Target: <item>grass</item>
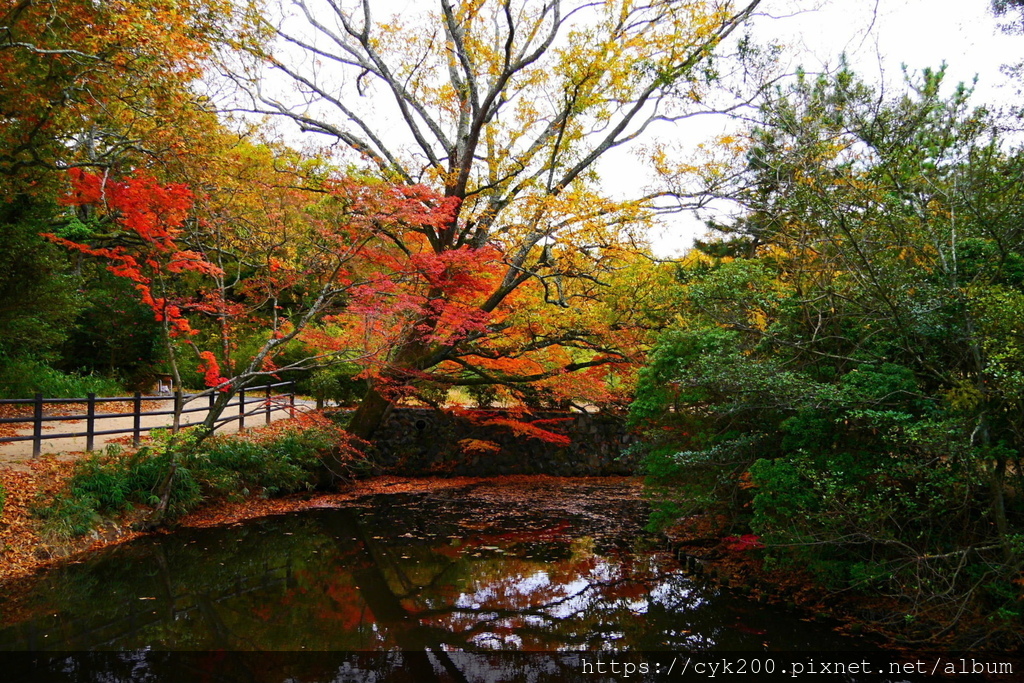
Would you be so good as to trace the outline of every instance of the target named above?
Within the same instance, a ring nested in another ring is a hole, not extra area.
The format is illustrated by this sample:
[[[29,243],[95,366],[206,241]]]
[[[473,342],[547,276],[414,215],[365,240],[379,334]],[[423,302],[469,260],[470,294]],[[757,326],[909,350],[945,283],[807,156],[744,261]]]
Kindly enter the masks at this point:
[[[268,427],[243,435],[213,437],[204,442],[196,453],[186,456],[180,454],[169,501],[167,519],[174,519],[216,500],[239,500],[251,497],[265,498],[316,489],[324,478],[324,456],[333,455],[333,464],[356,464],[357,451],[348,446],[344,433],[321,418],[313,424]],[[188,440],[172,441],[166,435],[130,454],[113,445],[78,462],[61,493],[37,506],[33,512],[44,521],[44,533],[51,538],[66,539],[87,534],[108,519],[157,504],[157,492],[168,473],[174,451]]]

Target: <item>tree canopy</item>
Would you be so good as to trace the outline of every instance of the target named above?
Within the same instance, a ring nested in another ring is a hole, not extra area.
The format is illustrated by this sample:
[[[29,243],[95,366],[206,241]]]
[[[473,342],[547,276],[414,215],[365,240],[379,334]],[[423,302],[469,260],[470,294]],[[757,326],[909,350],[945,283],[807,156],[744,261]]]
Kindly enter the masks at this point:
[[[615,2],[602,4],[481,2],[454,4],[442,0],[435,9],[412,18],[377,18],[368,2],[347,5],[300,0],[281,22],[261,8],[251,16],[266,39],[248,68],[234,77],[248,95],[249,111],[286,116],[306,131],[327,135],[371,164],[387,181],[410,186],[425,182],[456,202],[451,219],[435,229],[381,232],[410,261],[430,257],[436,264],[476,261],[489,277],[476,280],[474,296],[458,304],[475,323],[456,336],[433,334],[443,318],[435,306],[453,307],[450,295],[436,278],[421,281],[419,297],[440,303],[419,306],[377,376],[385,384],[426,378],[450,384],[523,384],[577,369],[626,360],[625,354],[585,327],[551,321],[511,350],[507,307],[515,307],[513,294],[528,283],[543,289],[543,303],[566,308],[583,306],[626,255],[638,252],[642,229],[665,204],[666,192],[654,192],[624,201],[614,200],[597,182],[598,161],[610,151],[641,138],[658,124],[691,114],[714,79],[710,59],[717,46],[750,16],[759,2],[742,5]],[[390,401],[373,385],[352,424],[357,434],[370,435]],[[272,92],[267,72],[282,74],[296,86],[293,93]],[[524,364],[492,361],[525,355],[548,355]],[[501,345],[488,343],[497,334]]]
[[[942,72],[925,71],[900,98],[882,98],[847,69],[831,77],[802,77],[764,102],[757,124],[749,130],[743,172],[733,194],[745,209],[740,220],[722,227],[721,241],[704,245],[680,270],[677,291],[681,322],[660,341],[641,377],[632,413],[638,422],[665,426],[650,465],[663,483],[683,479],[690,493],[671,499],[698,509],[752,513],[747,522],[770,545],[777,545],[776,562],[799,562],[829,586],[912,600],[914,622],[884,627],[909,639],[938,639],[948,634],[964,610],[984,603],[1001,616],[976,627],[972,637],[1012,637],[1017,612],[1014,582],[1022,567],[1019,529],[1022,375],[1018,318],[1024,298],[1024,242],[1019,214],[1021,151],[1001,140],[989,113],[968,107],[965,88],[941,95]]]

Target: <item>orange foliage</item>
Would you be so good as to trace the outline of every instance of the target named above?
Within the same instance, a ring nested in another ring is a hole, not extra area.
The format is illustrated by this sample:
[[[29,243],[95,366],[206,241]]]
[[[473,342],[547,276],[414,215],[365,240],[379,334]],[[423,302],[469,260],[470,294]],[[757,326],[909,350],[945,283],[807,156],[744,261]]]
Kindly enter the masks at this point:
[[[61,166],[114,167],[125,162],[124,157],[145,148],[135,159],[172,152],[188,141],[188,126],[179,124],[195,104],[188,87],[201,73],[202,67],[232,10],[230,3],[214,0],[174,2],[155,0],[84,2],[76,0],[34,0],[28,2],[0,1],[0,22],[5,28],[0,40],[0,98],[4,123],[0,128],[0,180],[19,184],[19,189],[34,192],[47,185],[39,170]],[[98,199],[95,195],[83,198],[90,204]]]
[[[130,252],[126,247],[99,248],[65,239],[52,234],[44,235],[51,241],[86,254],[103,258],[111,262],[108,268],[113,274],[133,281],[143,304],[150,307],[157,321],[167,321],[171,336],[189,336],[197,334],[182,313],[180,305],[172,303],[167,297],[154,294],[153,285],[169,275],[190,271],[208,275],[219,273],[219,268],[195,252],[179,249],[175,240],[191,206],[192,193],[182,184],[161,185],[153,177],[143,173],[119,181],[78,169],[69,169],[72,189],[63,202],[71,206],[94,206],[105,209],[107,213],[139,246]]]
[[[527,422],[507,417],[496,417],[482,420],[480,424],[488,426],[504,427],[510,430],[517,436],[536,439],[548,443],[564,446],[569,446],[572,442],[570,437],[542,428],[540,424],[549,424],[563,420],[537,420],[533,422]],[[566,421],[572,418],[565,418]]]
[[[223,390],[227,390],[229,380],[221,375],[220,367],[213,353],[209,351],[203,351],[199,353],[201,361],[198,371],[204,375],[204,380],[207,387],[218,387],[223,385]]]
[[[463,453],[471,455],[479,455],[489,453],[495,453],[501,450],[499,445],[492,441],[473,439],[461,439],[458,443]]]

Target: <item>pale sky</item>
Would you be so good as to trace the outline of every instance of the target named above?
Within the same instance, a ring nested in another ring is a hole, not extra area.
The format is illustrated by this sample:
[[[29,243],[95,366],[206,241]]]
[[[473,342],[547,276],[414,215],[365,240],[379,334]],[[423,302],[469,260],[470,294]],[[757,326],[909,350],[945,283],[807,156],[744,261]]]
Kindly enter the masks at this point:
[[[759,18],[754,34],[762,39],[777,39],[790,46],[788,61],[792,67],[801,65],[808,71],[820,70],[824,64],[835,65],[841,53],[846,52],[853,69],[867,80],[882,83],[891,94],[901,91],[903,80],[901,64],[914,71],[947,63],[947,83],[951,89],[958,82],[969,83],[977,76],[974,104],[1007,104],[1017,99],[1015,84],[1000,73],[1000,65],[1024,60],[1024,36],[1005,35],[998,30],[996,19],[990,14],[988,0],[832,0],[820,3],[820,9],[793,14],[795,8],[806,7],[815,0],[767,0],[764,12],[775,16]],[[704,233],[703,225],[692,216],[668,217],[663,234],[651,236],[656,252],[664,257],[689,249],[693,239]]]
[[[999,71],[1000,64],[1018,60],[1024,52],[1024,38],[1001,33],[988,9],[988,0],[877,0],[830,0],[819,10],[790,18],[761,22],[762,29],[806,50],[803,54],[821,61],[834,61],[837,54],[846,50],[860,73],[878,78],[883,73],[892,81],[901,79],[899,68],[902,63],[915,70],[925,67],[937,67],[944,61],[949,64],[949,82],[970,81],[976,75],[980,76],[978,92],[982,99],[996,98],[999,84],[1004,81]]]

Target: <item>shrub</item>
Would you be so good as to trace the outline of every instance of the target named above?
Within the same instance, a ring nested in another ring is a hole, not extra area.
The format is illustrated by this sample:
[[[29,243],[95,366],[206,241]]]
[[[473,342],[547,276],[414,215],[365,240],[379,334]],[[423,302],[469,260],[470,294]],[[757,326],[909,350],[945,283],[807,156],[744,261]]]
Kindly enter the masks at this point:
[[[94,375],[81,375],[74,373],[64,373],[36,360],[26,360],[5,364],[0,371],[0,396],[7,398],[30,398],[37,392],[49,398],[75,398],[84,397],[88,393],[95,393],[102,396],[114,396],[124,394],[126,390],[116,381],[106,377]]]
[[[306,426],[270,427],[242,436],[212,437],[197,451],[191,454],[190,433],[184,433],[173,439],[165,432],[156,434],[153,444],[124,457],[119,447],[112,446],[79,462],[68,482],[65,491],[49,504],[37,508],[36,513],[46,520],[47,531],[58,538],[86,534],[106,516],[116,515],[136,505],[154,506],[158,503],[157,493],[168,475],[173,453],[178,453],[177,466],[168,504],[168,518],[174,518],[190,512],[206,501],[217,498],[254,496],[267,497],[314,489],[320,480],[323,455],[344,453],[343,461],[352,459],[356,451],[346,447],[344,433],[324,420]]]
[[[170,462],[169,454],[146,447],[124,458],[120,446],[109,446],[101,453],[95,453],[78,463],[63,492],[50,503],[36,509],[36,513],[45,520],[44,527],[48,534],[60,538],[78,536],[89,532],[101,522],[103,518],[128,510],[133,504],[154,505],[157,501],[155,492],[167,475]],[[197,506],[202,500],[201,488],[188,470],[179,467],[169,502],[169,509],[172,515],[184,514]]]
[[[364,380],[356,379],[356,375],[360,372],[360,368],[351,364],[341,364],[316,370],[310,376],[299,383],[298,387],[299,393],[307,393],[311,395],[321,404],[329,401],[339,405],[353,405],[365,394],[366,384]]]
[[[315,472],[319,459],[316,451],[293,453],[294,440],[289,433],[278,442],[266,444],[236,439],[227,439],[212,445],[210,449],[195,466],[196,472],[208,489],[227,494],[238,492],[260,491],[267,496],[311,488],[315,482]]]

